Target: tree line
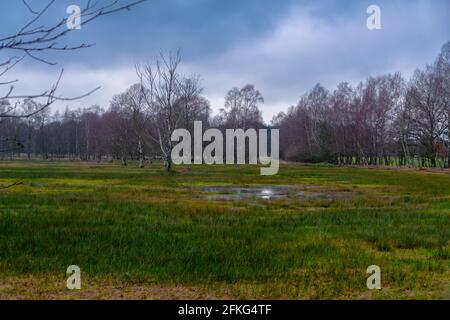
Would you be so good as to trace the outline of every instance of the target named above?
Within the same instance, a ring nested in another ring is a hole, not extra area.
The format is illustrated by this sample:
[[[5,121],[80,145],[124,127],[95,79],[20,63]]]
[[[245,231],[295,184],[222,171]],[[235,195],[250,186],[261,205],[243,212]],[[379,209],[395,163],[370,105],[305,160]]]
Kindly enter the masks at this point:
[[[161,55],[153,65],[136,66],[137,82],[129,88],[114,96],[106,109],[96,106],[74,110],[67,107],[65,111],[51,114],[49,109],[31,98],[24,100],[20,110],[16,109],[11,113],[30,115],[26,117],[7,117],[0,122],[0,137],[6,141],[15,141],[15,145],[0,153],[1,158],[24,156],[29,158],[40,157],[47,159],[63,158],[96,161],[119,159],[126,166],[129,160],[138,160],[140,168],[154,159],[163,159],[168,170],[172,167],[170,155],[173,145],[171,134],[176,128],[184,128],[192,132],[194,121],[202,121],[204,126],[222,129],[280,128],[280,157],[285,160],[307,162],[326,162],[349,165],[450,166],[450,41],[444,45],[433,63],[415,71],[410,80],[397,73],[370,77],[354,86],[344,81],[331,91],[319,84],[303,95],[295,106],[275,116],[269,125],[262,121],[261,106],[264,102],[263,94],[252,85],[232,89],[226,94],[224,106],[217,115],[212,116],[210,103],[204,95],[198,75],[184,76],[178,71],[181,60],[179,53],[167,56]],[[0,115],[12,109],[9,100],[1,100],[0,105]]]
[[[282,157],[287,160],[308,161],[325,161],[341,164],[432,166],[450,166],[450,42],[447,42],[434,62],[423,69],[417,69],[409,80],[405,80],[400,73],[370,77],[354,87],[345,82],[340,83],[335,90],[331,92],[319,84],[302,96],[297,105],[292,107],[285,113],[279,113],[272,123],[280,128]]]

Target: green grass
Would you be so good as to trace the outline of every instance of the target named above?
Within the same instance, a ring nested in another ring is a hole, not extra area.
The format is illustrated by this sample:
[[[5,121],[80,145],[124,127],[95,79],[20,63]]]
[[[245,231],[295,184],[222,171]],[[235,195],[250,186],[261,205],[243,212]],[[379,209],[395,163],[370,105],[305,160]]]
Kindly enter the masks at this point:
[[[163,290],[171,290],[174,298],[186,297],[185,288],[194,288],[199,291],[195,298],[215,297],[242,298],[326,299],[369,298],[377,299],[450,298],[450,171],[398,170],[319,166],[283,165],[276,176],[259,176],[259,168],[251,166],[192,166],[189,170],[177,166],[174,172],[166,173],[158,164],[139,170],[136,165],[124,168],[117,164],[17,161],[0,163],[0,186],[21,179],[24,185],[0,191],[0,297],[56,297],[85,298],[82,292],[72,293],[65,289],[66,268],[74,263],[82,268],[82,280],[94,297],[118,298],[121,294],[111,294],[110,290],[125,287],[132,291],[161,287],[160,293],[132,297],[166,297]],[[275,200],[208,201],[201,187],[224,185],[256,185],[295,185],[325,192],[351,192],[354,196],[347,199],[299,199],[292,197]],[[366,286],[366,270],[369,265],[379,265],[382,271],[382,291],[369,291]]]

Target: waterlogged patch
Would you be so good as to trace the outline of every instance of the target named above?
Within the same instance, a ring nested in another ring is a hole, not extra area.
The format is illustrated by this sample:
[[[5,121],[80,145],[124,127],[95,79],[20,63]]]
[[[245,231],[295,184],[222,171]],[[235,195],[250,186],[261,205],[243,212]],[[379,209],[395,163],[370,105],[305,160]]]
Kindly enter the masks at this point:
[[[211,200],[238,200],[243,198],[254,197],[267,200],[281,198],[286,197],[289,191],[290,187],[286,186],[267,186],[245,187],[227,187],[222,186],[218,187],[207,187],[202,190],[210,194],[206,197]]]
[[[207,200],[223,200],[227,201],[250,199],[272,200],[288,198],[295,200],[324,200],[347,199],[351,199],[354,195],[354,193],[348,192],[334,192],[336,191],[322,192],[310,191],[304,187],[296,186],[259,185],[255,186],[224,186],[206,187],[201,190],[207,194]]]

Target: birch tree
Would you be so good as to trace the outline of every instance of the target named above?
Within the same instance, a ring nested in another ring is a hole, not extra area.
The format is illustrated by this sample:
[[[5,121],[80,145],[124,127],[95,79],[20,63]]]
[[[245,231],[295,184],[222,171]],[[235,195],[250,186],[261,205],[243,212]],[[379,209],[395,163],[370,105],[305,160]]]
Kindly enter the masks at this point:
[[[165,170],[170,171],[172,167],[172,161],[171,154],[175,143],[170,139],[174,130],[183,126],[187,126],[196,119],[194,117],[198,111],[209,112],[209,104],[200,95],[202,91],[198,80],[194,77],[183,77],[178,70],[181,61],[181,57],[179,51],[175,54],[170,54],[166,57],[162,52],[154,65],[148,64],[136,67],[136,71],[140,81],[143,99],[146,109],[146,116],[148,120],[146,131],[146,136],[152,141],[158,145],[164,161]]]

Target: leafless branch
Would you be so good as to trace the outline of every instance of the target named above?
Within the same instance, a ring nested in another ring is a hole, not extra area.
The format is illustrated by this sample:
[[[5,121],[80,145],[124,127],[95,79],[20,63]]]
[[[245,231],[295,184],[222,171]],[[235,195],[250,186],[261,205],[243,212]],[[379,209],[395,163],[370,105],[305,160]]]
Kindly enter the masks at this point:
[[[0,77],[5,76],[6,73],[27,57],[40,63],[51,65],[57,64],[36,54],[48,51],[69,51],[87,48],[93,45],[83,43],[74,45],[60,44],[61,39],[75,30],[67,27],[67,23],[70,17],[65,17],[54,23],[49,25],[40,25],[39,22],[56,2],[55,0],[50,0],[39,10],[32,8],[26,0],[22,0],[22,2],[32,16],[28,22],[15,33],[7,36],[0,37],[0,52],[21,52],[21,55],[14,54],[9,58],[2,62],[0,60]],[[100,87],[94,89],[84,94],[74,97],[64,97],[57,95],[57,90],[63,74],[63,69],[55,83],[49,90],[39,94],[14,95],[15,85],[20,80],[16,79],[0,81],[0,86],[9,86],[5,93],[0,96],[0,101],[9,101],[11,106],[5,110],[0,114],[0,118],[28,118],[40,112],[57,101],[71,101],[81,99],[100,89]],[[84,26],[100,17],[129,9],[147,0],[137,0],[133,1],[121,0],[102,1],[93,2],[89,0],[79,14],[81,18],[80,26]],[[26,100],[35,99],[44,99],[45,101],[41,108],[29,114],[12,114],[11,112],[21,104],[20,99]]]

